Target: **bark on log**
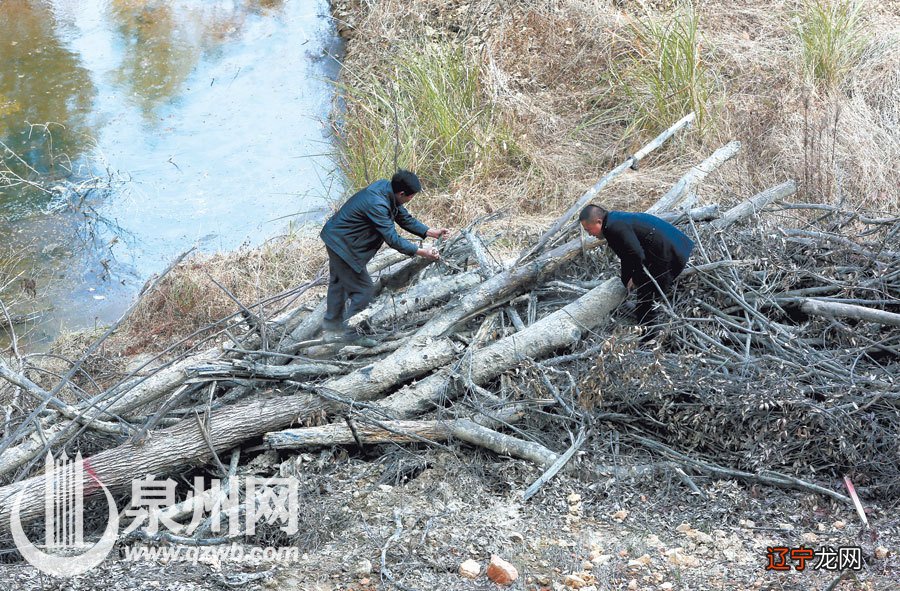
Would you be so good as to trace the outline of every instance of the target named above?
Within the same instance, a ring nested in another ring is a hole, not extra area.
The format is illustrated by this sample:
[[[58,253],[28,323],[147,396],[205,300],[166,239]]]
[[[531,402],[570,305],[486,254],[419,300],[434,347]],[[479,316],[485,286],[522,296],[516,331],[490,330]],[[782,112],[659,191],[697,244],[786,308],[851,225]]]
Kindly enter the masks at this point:
[[[828,302],[812,299],[807,299],[799,306],[803,312],[810,315],[851,318],[891,326],[900,327],[900,314],[879,310],[857,305]]]
[[[473,232],[464,229],[463,234],[470,245],[474,256],[479,266],[479,272],[484,279],[487,279],[494,275],[500,270],[500,266],[493,258],[484,242]]]
[[[194,378],[202,378],[206,380],[220,380],[224,378],[251,378],[285,380],[300,380],[315,377],[347,373],[346,367],[324,362],[320,363],[298,363],[283,365],[270,365],[252,362],[237,362],[235,363],[222,363],[190,367],[187,371]]]
[[[386,324],[396,319],[400,319],[408,315],[437,305],[454,294],[471,288],[481,282],[481,275],[474,270],[449,277],[434,277],[417,283],[402,293],[396,294],[383,294],[373,305],[348,319],[348,325],[354,328],[365,322],[378,326]]]
[[[525,459],[543,466],[550,466],[560,456],[545,447],[533,442],[525,441],[500,433],[468,419],[454,419],[447,421],[389,421],[379,426],[355,423],[352,431],[348,426],[338,424],[302,429],[296,429],[267,433],[264,438],[267,445],[274,449],[293,449],[321,445],[349,445],[358,442],[362,444],[399,443],[410,443],[424,440],[445,441],[453,438],[492,450],[499,454]]]
[[[432,318],[418,331],[417,335],[437,337],[447,334],[458,322],[490,307],[501,305],[531,286],[535,284],[581,254],[582,250],[582,240],[574,239],[549,251],[532,261],[526,262],[498,274],[474,288],[460,300],[457,305]],[[600,241],[589,237],[584,243],[585,249],[591,249],[600,245]]]
[[[704,161],[687,172],[659,201],[648,209],[646,213],[655,214],[665,211],[673,210],[680,205],[687,203],[688,208],[692,205],[690,196],[695,196],[696,187],[704,181],[708,175],[737,154],[741,146],[740,141],[733,141],[718,149]]]
[[[795,181],[789,180],[783,183],[765,190],[742,203],[727,211],[720,219],[716,220],[711,223],[712,227],[718,230],[724,229],[735,223],[753,215],[761,210],[773,201],[785,198],[796,193],[797,187]]]

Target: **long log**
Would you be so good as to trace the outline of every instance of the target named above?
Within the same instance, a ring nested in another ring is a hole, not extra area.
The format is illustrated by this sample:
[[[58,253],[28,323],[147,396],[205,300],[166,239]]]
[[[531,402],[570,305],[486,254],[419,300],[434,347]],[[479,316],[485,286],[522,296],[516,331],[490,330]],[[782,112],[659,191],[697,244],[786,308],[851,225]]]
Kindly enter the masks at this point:
[[[712,222],[711,226],[719,231],[727,228],[735,223],[751,216],[760,211],[773,201],[783,199],[796,193],[797,187],[795,181],[789,180],[785,182],[761,192],[742,203],[729,210],[719,219]]]
[[[551,465],[559,456],[540,444],[522,440],[500,433],[468,419],[453,419],[446,421],[388,421],[380,426],[356,423],[352,431],[347,425],[336,424],[302,429],[290,429],[266,434],[264,438],[267,446],[273,449],[294,449],[313,446],[348,445],[358,442],[362,444],[397,443],[408,443],[420,441],[445,441],[453,438],[492,450],[499,454],[525,459],[543,466]]]
[[[690,207],[696,199],[696,188],[704,181],[707,176],[733,157],[739,152],[742,144],[738,141],[733,141],[719,149],[698,165],[692,168],[655,204],[646,211],[651,214],[672,210],[681,205]]]
[[[857,305],[829,302],[813,299],[807,299],[799,306],[805,314],[829,317],[843,317],[872,322],[888,326],[900,327],[900,314],[879,310]]]
[[[365,322],[376,326],[385,324],[439,304],[454,294],[470,289],[482,281],[480,274],[475,270],[448,277],[434,277],[418,282],[405,291],[397,294],[384,294],[368,308],[355,315],[348,320],[348,325],[354,328]]]
[[[211,457],[210,447],[195,418],[191,417],[171,428],[152,432],[142,446],[130,442],[100,453],[86,460],[85,465],[108,487],[127,485],[134,478],[150,473],[167,473],[179,467],[197,462],[206,463]],[[274,397],[242,401],[210,413],[209,439],[216,453],[230,449],[248,439],[289,426],[297,417],[328,409],[334,404],[323,398],[297,394],[292,396]],[[390,363],[378,362],[325,383],[323,389],[334,391],[350,399],[371,400],[397,384],[410,380],[450,362],[457,354],[456,346],[448,339],[430,339],[412,339]],[[0,488],[0,534],[8,530],[13,495],[24,490],[21,506],[23,522],[43,514],[44,476],[37,476]],[[85,496],[98,492],[85,474]]]
[[[84,460],[85,472],[82,476],[85,498],[95,496],[101,490],[92,477],[112,489],[130,485],[133,479],[149,474],[163,474],[181,466],[207,463],[213,456],[197,420],[193,416],[171,428],[153,432],[143,445],[136,445],[130,442],[102,452]],[[211,413],[208,428],[209,438],[216,452],[223,452],[263,433],[288,426],[299,416],[305,416],[330,405],[318,396],[298,395],[276,397],[262,397],[243,401]],[[44,514],[45,476],[40,475],[0,488],[0,533],[8,532],[14,495],[21,493],[21,519],[23,524]]]
[[[615,278],[608,280],[563,308],[529,326],[524,330],[494,342],[472,354],[470,362],[460,370],[472,383],[480,385],[517,365],[524,356],[539,359],[557,350],[577,343],[585,332],[599,325],[624,299],[627,293],[620,280]],[[412,385],[405,387],[378,404],[391,415],[399,419],[415,417],[431,409],[445,398],[452,374],[450,370],[445,368]]]
[[[602,243],[589,236],[584,243],[579,239],[574,239],[543,254],[535,260],[526,262],[498,274],[474,288],[459,301],[456,306],[447,309],[432,318],[417,332],[418,336],[439,336],[447,334],[458,322],[493,306],[501,305],[540,281],[580,255],[584,249],[594,249]]]
[[[692,123],[695,117],[695,113],[690,113],[663,132],[633,155],[603,177],[568,208],[551,226],[541,237],[534,247],[522,253],[517,260],[517,264],[532,255],[540,251],[567,223],[573,216],[577,212],[602,190],[608,184],[622,173],[630,168],[636,171],[642,158],[660,146],[668,139],[680,130]]]

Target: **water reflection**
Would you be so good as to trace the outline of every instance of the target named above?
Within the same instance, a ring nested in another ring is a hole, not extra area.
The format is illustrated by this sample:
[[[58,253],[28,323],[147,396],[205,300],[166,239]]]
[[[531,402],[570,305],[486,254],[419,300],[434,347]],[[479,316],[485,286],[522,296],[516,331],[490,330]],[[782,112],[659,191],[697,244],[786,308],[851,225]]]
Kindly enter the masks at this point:
[[[155,108],[176,95],[182,88],[201,58],[219,50],[222,45],[238,38],[250,15],[274,12],[283,5],[282,0],[251,0],[241,3],[204,3],[199,5],[175,6],[170,2],[159,0],[112,0],[110,14],[116,23],[116,30],[124,45],[122,62],[115,75],[117,83],[126,86],[148,119],[152,121]]]
[[[21,160],[0,147],[0,168],[29,180],[38,174],[60,177],[68,175],[71,161],[79,158],[88,147],[91,131],[88,125],[88,113],[96,91],[89,72],[81,66],[79,57],[65,46],[57,36],[58,24],[54,13],[43,3],[24,0],[3,0],[0,4],[0,132],[0,138]],[[25,187],[15,191],[5,189],[0,182],[0,210],[22,209],[26,203],[50,199],[49,195],[33,188]]]
[[[327,115],[332,93],[326,78],[336,76],[337,62],[324,56],[340,49],[324,0],[0,0],[0,140],[22,157],[22,162],[6,154],[0,162],[21,178],[0,189],[0,246],[14,246],[27,254],[23,265],[38,270],[37,295],[24,298],[32,308],[54,308],[49,336],[61,327],[77,328],[114,320],[151,273],[161,270],[175,256],[195,244],[208,251],[262,242],[290,221],[304,221],[298,212],[322,212],[326,200],[341,192],[341,180],[331,176],[330,142],[322,122]],[[97,176],[98,181],[85,199],[70,189]]]

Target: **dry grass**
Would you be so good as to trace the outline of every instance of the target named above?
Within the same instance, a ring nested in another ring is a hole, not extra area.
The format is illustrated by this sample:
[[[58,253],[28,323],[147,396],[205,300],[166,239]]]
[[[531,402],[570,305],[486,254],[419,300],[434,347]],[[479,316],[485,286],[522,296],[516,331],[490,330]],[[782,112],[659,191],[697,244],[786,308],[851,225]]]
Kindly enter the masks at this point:
[[[259,248],[242,248],[233,252],[191,258],[172,270],[160,283],[154,291],[146,295],[115,339],[128,355],[148,350],[161,350],[170,344],[220,319],[239,311],[239,307],[215,282],[223,286],[246,307],[264,299],[291,289],[313,278],[327,261],[326,253],[316,233],[306,232],[286,235],[272,239]],[[318,289],[305,293],[305,299],[322,291]],[[271,313],[273,308],[268,307],[265,314]],[[193,344],[190,338],[185,346]]]

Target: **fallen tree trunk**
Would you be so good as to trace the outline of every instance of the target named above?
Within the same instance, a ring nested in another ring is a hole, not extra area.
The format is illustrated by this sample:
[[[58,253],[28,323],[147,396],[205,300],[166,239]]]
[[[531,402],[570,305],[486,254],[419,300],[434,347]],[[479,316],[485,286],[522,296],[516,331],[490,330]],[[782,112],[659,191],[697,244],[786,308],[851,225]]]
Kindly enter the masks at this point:
[[[711,226],[719,231],[727,228],[732,225],[757,213],[773,201],[783,199],[796,193],[797,187],[795,181],[789,180],[783,183],[765,190],[729,210],[719,219],[712,222]]]
[[[540,238],[535,246],[521,254],[517,260],[516,264],[538,252],[562,229],[578,210],[584,206],[608,184],[626,170],[630,168],[637,170],[641,159],[660,146],[668,139],[683,128],[691,124],[695,117],[695,113],[690,113],[661,133],[657,137],[602,178],[567,209]]]
[[[265,434],[265,442],[271,449],[292,449],[313,446],[348,445],[356,443],[367,445],[390,442],[399,443],[409,443],[423,441],[445,441],[453,438],[494,451],[499,454],[525,459],[543,466],[551,465],[559,455],[536,443],[521,440],[495,431],[468,419],[453,419],[446,421],[390,421],[379,426],[355,423],[352,430],[349,426],[337,424],[303,429],[287,430]]]
[[[738,141],[732,141],[716,151],[700,164],[694,167],[687,173],[655,204],[648,209],[647,213],[654,214],[671,210],[680,205],[691,207],[696,199],[695,191],[698,185],[704,181],[707,176],[733,157],[739,152],[742,144]]]
[[[810,315],[833,317],[843,317],[872,322],[884,325],[900,327],[900,314],[885,311],[857,305],[829,302],[813,299],[805,299],[800,307],[803,312]]]
[[[428,308],[437,305],[454,294],[472,288],[483,280],[478,271],[470,271],[449,277],[434,277],[417,283],[402,293],[384,295],[370,307],[351,317],[348,321],[348,325],[354,328],[365,322],[375,326],[383,325],[408,315]]]
[[[82,476],[85,498],[93,496],[101,491],[93,478],[111,489],[130,485],[133,479],[149,474],[163,474],[183,465],[208,463],[212,455],[202,428],[194,416],[171,428],[153,432],[143,445],[128,443],[101,452],[84,460],[85,472]],[[299,394],[290,396],[264,397],[240,402],[209,414],[208,434],[216,453],[224,452],[262,433],[290,425],[297,418],[332,405],[315,396]],[[14,495],[21,493],[21,519],[23,523],[39,517],[44,513],[45,476],[40,475],[0,488],[0,532],[8,532]]]
[[[487,346],[472,353],[470,361],[459,372],[473,383],[480,385],[518,364],[523,357],[541,358],[560,348],[571,346],[580,340],[583,332],[592,329],[605,320],[608,316],[624,299],[627,293],[620,280],[616,278],[608,280],[570,304],[529,326],[524,330],[494,342]],[[453,373],[448,369],[443,369],[413,385],[405,387],[378,404],[395,418],[412,418],[430,410],[444,398]]]
[[[129,443],[102,452],[85,460],[85,469],[92,472],[105,486],[112,487],[128,484],[135,477],[150,473],[166,473],[178,467],[197,462],[206,463],[212,455],[205,435],[194,416],[167,430],[151,431],[144,445]],[[335,404],[319,396],[297,395],[242,401],[209,414],[209,438],[216,453],[229,449],[248,439],[287,426],[299,416],[306,416],[314,412],[331,408]],[[402,354],[390,363],[376,363],[326,383],[322,389],[336,391],[350,399],[371,400],[396,384],[413,379],[426,372],[450,362],[457,353],[455,346],[447,339],[417,339],[405,346]],[[21,506],[23,522],[37,517],[43,513],[45,476],[37,476],[0,488],[0,533],[8,530],[13,495],[24,490]],[[85,494],[99,492],[90,477],[85,473]]]

